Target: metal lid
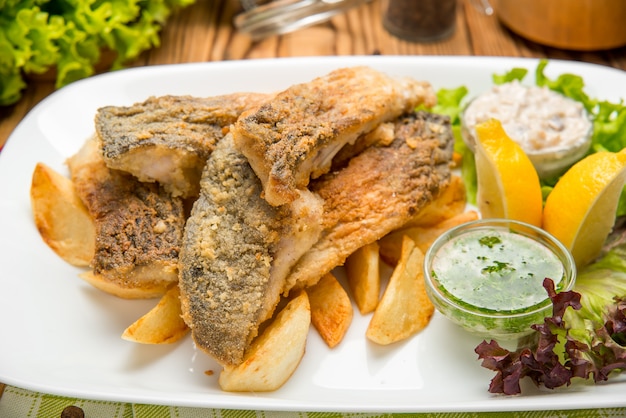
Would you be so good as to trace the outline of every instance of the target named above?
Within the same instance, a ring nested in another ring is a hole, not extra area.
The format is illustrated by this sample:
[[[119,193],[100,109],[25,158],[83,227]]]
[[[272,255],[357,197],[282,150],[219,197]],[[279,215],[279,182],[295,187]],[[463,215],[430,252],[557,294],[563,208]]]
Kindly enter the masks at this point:
[[[234,24],[239,31],[249,34],[255,41],[273,35],[282,34],[323,22],[338,14],[358,5],[366,3],[371,0],[279,0],[259,5],[253,0],[242,0],[241,2],[245,10],[235,17]]]

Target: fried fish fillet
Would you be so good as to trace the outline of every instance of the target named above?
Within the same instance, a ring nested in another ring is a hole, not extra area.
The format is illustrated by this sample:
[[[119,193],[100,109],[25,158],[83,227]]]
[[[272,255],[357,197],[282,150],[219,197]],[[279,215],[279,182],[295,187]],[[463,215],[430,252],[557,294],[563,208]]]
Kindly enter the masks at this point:
[[[91,263],[93,273],[98,279],[113,284],[107,288],[133,290],[133,297],[154,297],[164,293],[178,278],[178,259],[185,218],[181,199],[173,197],[156,183],[142,183],[129,174],[109,169],[102,159],[96,138],[87,141],[79,152],[68,160],[72,180],[78,194],[94,221],[96,229],[96,240],[94,257]]]
[[[207,158],[229,127],[245,109],[256,106],[270,96],[258,93],[236,93],[234,94],[203,98],[184,96],[172,96],[152,97],[143,102],[126,107],[109,106],[98,109],[95,119],[96,130],[102,145],[102,151],[106,164],[111,168],[129,172],[144,182],[160,182],[172,195],[187,197],[197,195],[200,176]]]
[[[287,274],[295,263],[320,237],[322,201],[306,190],[290,205],[274,207],[261,198],[262,185],[244,156],[234,146],[231,135],[227,135],[217,146],[209,158],[201,180],[201,193],[193,208],[185,228],[180,260],[180,286],[183,317],[192,330],[192,337],[198,346],[223,365],[236,365],[242,361],[244,353],[257,333],[260,324],[271,316],[279,301]]]
[[[391,231],[398,229],[415,217],[449,185],[451,176],[450,164],[453,151],[453,137],[448,117],[418,111],[401,117],[395,122],[394,141],[387,146],[381,144],[367,148],[359,154],[353,157],[345,167],[329,173],[311,182],[309,189],[324,199],[323,230],[320,239],[297,263],[288,278],[286,292],[294,288],[303,288],[315,284],[322,276],[343,263],[349,255],[362,246],[378,240]]]
[[[294,200],[298,195],[297,190],[305,188],[311,178],[316,178],[330,169],[332,158],[346,144],[353,143],[358,137],[372,130],[384,122],[392,120],[422,104],[429,106],[434,105],[436,97],[430,84],[408,78],[396,79],[368,67],[353,67],[339,69],[306,83],[294,85],[270,99],[257,108],[244,112],[233,126],[233,134],[236,146],[247,158],[263,184],[265,198],[271,205],[280,205]]]

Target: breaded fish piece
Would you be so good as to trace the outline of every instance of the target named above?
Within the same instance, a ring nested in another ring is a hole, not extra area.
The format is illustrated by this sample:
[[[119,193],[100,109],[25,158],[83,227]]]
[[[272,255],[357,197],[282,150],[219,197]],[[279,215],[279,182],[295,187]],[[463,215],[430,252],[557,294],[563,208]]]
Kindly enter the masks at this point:
[[[360,136],[372,130],[384,122],[392,120],[422,104],[429,106],[435,105],[436,97],[430,84],[408,78],[396,79],[368,67],[353,67],[339,69],[309,82],[291,86],[257,108],[243,113],[233,126],[233,134],[236,146],[244,154],[263,183],[265,198],[272,206],[291,202],[298,196],[297,191],[306,187],[310,179],[318,177],[329,170],[334,156],[346,144],[352,143]]]
[[[260,324],[271,316],[279,301],[287,274],[295,263],[320,237],[322,201],[306,190],[290,205],[274,207],[261,198],[262,185],[243,154],[236,150],[231,135],[227,135],[218,145],[209,158],[201,180],[201,193],[186,224],[180,260],[180,286],[183,318],[192,330],[192,337],[199,347],[223,365],[236,365],[242,361],[244,353],[258,332]]]
[[[245,109],[257,106],[270,96],[258,93],[237,93],[233,94],[204,98],[185,96],[172,96],[152,97],[143,102],[126,107],[122,106],[109,106],[98,109],[95,119],[96,131],[101,142],[105,162],[110,168],[125,171],[132,174],[144,182],[160,182],[172,195],[187,197],[197,195],[200,176],[207,158],[229,127]]]
[[[72,180],[78,194],[94,221],[96,229],[96,241],[94,257],[91,263],[94,275],[123,289],[136,289],[135,295],[146,297],[154,297],[163,293],[178,280],[178,260],[185,218],[181,199],[173,197],[156,183],[142,183],[129,174],[109,169],[102,159],[97,139],[89,139],[79,152],[68,160]]]
[[[388,233],[401,227],[415,217],[449,185],[451,176],[450,164],[453,150],[453,137],[448,117],[419,111],[402,117],[395,122],[395,139],[387,147],[383,144],[369,147],[351,159],[347,166],[311,182],[309,189],[324,199],[323,231],[319,240],[297,263],[289,276],[285,293],[294,288],[303,288],[313,285],[323,276],[334,268],[343,264],[347,257],[360,247],[378,240]]]

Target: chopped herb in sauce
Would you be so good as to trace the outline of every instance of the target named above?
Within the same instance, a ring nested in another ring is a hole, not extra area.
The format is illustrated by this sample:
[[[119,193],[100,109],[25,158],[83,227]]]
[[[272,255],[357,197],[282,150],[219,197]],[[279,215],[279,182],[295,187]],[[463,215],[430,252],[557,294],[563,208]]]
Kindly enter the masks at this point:
[[[456,237],[440,247],[433,260],[432,269],[441,288],[453,299],[489,311],[517,311],[532,307],[546,299],[545,289],[541,286],[544,277],[552,277],[557,284],[563,279],[564,269],[560,260],[551,250],[527,237],[517,233],[504,230],[492,231],[469,231]]]
[[[492,248],[497,244],[501,244],[502,242],[500,238],[496,236],[484,236],[479,239],[480,246],[481,245],[489,247],[487,248]]]
[[[495,261],[493,261],[493,265],[488,265],[490,266],[484,267],[481,271],[484,273],[501,273],[507,271],[515,271],[515,268],[511,267],[509,263],[505,262]]]

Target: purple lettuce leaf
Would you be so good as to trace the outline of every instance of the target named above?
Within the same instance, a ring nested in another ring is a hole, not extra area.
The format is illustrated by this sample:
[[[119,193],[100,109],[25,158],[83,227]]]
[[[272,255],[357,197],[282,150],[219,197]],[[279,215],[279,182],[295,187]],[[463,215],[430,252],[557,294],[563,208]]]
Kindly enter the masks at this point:
[[[564,318],[568,308],[581,310],[581,294],[574,291],[555,292],[554,282],[546,277],[543,284],[553,304],[552,316],[546,317],[543,324],[538,324],[531,326],[536,332],[536,344],[513,351],[503,348],[495,341],[484,341],[476,347],[475,351],[482,362],[482,366],[497,373],[489,385],[489,392],[510,395],[516,395],[521,393],[520,381],[527,376],[535,385],[552,389],[570,385],[573,378],[590,379],[592,376],[594,382],[606,381],[614,371],[620,372],[626,369],[626,299],[614,298],[614,305],[609,306],[604,316],[605,321],[595,328],[573,332],[568,327]],[[583,334],[588,338],[578,338]]]

